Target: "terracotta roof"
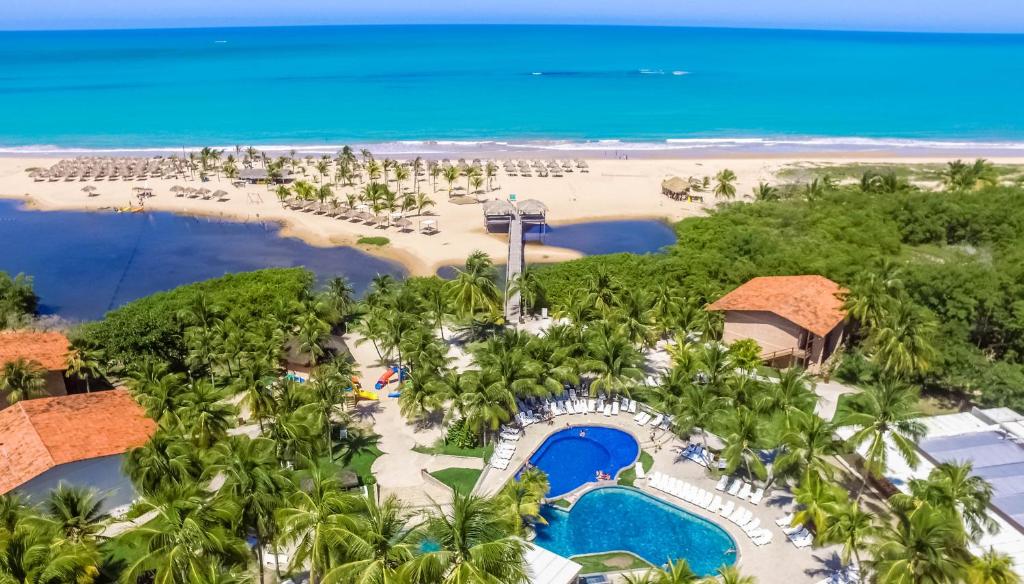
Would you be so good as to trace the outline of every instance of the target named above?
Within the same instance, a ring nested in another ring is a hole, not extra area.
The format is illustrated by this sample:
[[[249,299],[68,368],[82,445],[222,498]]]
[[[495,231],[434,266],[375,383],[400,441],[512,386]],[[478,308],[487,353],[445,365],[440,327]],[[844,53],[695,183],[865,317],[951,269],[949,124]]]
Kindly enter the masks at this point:
[[[145,444],[155,431],[157,425],[145,416],[144,411],[124,388],[107,391],[21,401],[0,412],[0,494],[6,493],[57,465],[123,453],[130,449]]]
[[[20,358],[28,359],[38,363],[47,370],[56,371],[62,371],[66,369],[66,359],[69,348],[68,339],[62,333],[54,332],[8,331],[0,333],[0,366]]]
[[[776,314],[819,336],[824,336],[845,318],[839,294],[846,291],[833,281],[818,275],[778,276],[753,278],[710,305],[707,309],[717,311],[764,311]]]

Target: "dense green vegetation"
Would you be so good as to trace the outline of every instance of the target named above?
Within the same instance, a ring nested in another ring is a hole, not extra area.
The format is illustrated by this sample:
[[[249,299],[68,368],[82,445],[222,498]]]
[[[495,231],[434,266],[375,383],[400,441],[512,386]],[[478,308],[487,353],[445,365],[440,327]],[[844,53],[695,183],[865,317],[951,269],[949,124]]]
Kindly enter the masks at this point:
[[[858,185],[790,188],[791,198],[724,205],[707,218],[686,219],[677,225],[678,241],[666,254],[639,257],[624,255],[594,257],[535,268],[550,306],[565,313],[583,297],[578,288],[593,274],[603,271],[611,278],[653,298],[670,292],[699,306],[754,276],[817,273],[837,281],[868,302],[884,302],[883,296],[901,298],[904,309],[878,325],[896,329],[912,317],[927,324],[929,351],[926,366],[911,379],[930,392],[964,394],[984,405],[1010,405],[1024,410],[1024,189],[1012,187],[950,188],[940,191],[920,191],[898,181],[894,192]],[[864,329],[851,336],[847,358],[837,371],[845,380],[867,384],[878,377],[877,366],[863,358],[870,340]]]
[[[19,328],[25,325],[35,313],[38,305],[38,299],[33,290],[31,278],[19,273],[13,278],[5,272],[0,271],[0,330]]]
[[[429,473],[434,477],[449,487],[454,491],[467,496],[473,489],[481,473],[480,469],[456,468],[447,468]]]
[[[373,236],[369,237],[365,236],[361,237],[357,240],[357,244],[361,245],[382,246],[388,245],[390,242],[389,238],[381,236]]]

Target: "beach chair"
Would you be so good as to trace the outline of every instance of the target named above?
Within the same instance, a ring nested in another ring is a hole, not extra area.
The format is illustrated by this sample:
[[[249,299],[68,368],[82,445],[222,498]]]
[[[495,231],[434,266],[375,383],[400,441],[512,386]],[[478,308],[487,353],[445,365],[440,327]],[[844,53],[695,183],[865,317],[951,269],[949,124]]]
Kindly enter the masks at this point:
[[[752,520],[742,527],[744,531],[749,537],[754,533],[760,528],[760,519],[755,516]]]
[[[785,530],[783,530],[787,537],[791,541],[799,539],[811,534],[804,526],[800,526],[796,529],[788,532]]]
[[[717,513],[720,509],[722,505],[722,497],[719,495],[714,495],[712,500],[710,504],[705,508],[713,513]]]
[[[657,427],[662,421],[665,417],[661,414],[657,414],[654,418],[649,424],[649,425],[653,427]]]
[[[751,538],[752,543],[758,546],[763,546],[772,543],[773,535],[768,529],[762,529],[757,532]]]
[[[787,526],[782,528],[782,532],[788,536],[794,535],[807,530],[803,525],[792,526]]]
[[[737,505],[735,509],[731,514],[724,517],[731,522],[736,523],[740,520],[739,519],[745,515],[745,509],[741,506]]]
[[[646,476],[642,463],[638,460],[635,465],[635,471],[637,479],[644,479]]]
[[[710,509],[713,505],[714,500],[716,496],[712,493],[708,491],[704,491],[704,496],[701,502],[700,507],[706,510]]]
[[[606,417],[610,417],[611,416],[612,408],[611,404],[606,404],[603,411],[603,415]]]
[[[616,401],[612,403],[611,412],[612,415],[618,415],[620,410],[620,402]]]
[[[752,485],[749,483],[744,483],[742,487],[736,496],[742,500],[747,500],[750,496],[752,492]]]
[[[750,498],[750,503],[753,505],[758,505],[763,498],[765,493],[764,488],[759,488],[753,492]]]
[[[790,538],[790,540],[796,548],[800,549],[804,548],[809,547],[813,544],[814,538],[813,534],[807,532],[805,536],[797,538]]]
[[[729,481],[729,477],[726,475],[722,475],[718,481],[715,486],[715,490],[720,491],[725,491]]]
[[[631,400],[629,404],[628,412],[631,413],[636,413],[638,408],[638,404],[636,400]]]
[[[742,479],[736,478],[726,491],[728,495],[732,496],[736,496],[743,484]]]
[[[795,513],[790,513],[785,516],[779,518],[775,520],[776,525],[782,527],[790,527],[792,524],[795,517]]]
[[[734,512],[735,508],[735,503],[731,500],[726,500],[719,510],[719,514],[723,517],[728,517]]]
[[[588,408],[588,412],[592,413],[596,411],[596,400],[592,398],[591,398],[587,400]]]
[[[650,415],[645,412],[640,415],[639,421],[638,419],[637,423],[641,426],[644,426],[650,419]]]
[[[643,412],[640,412],[633,417],[634,422],[639,424],[641,419],[643,415]]]

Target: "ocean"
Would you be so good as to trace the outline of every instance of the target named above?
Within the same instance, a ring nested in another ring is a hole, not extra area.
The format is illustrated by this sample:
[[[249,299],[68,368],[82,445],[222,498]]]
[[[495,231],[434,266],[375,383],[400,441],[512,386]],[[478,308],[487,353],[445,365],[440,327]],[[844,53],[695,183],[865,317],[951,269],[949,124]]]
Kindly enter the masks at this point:
[[[976,147],[997,152],[1024,153],[1024,35],[967,35],[684,28],[545,26],[344,26],[218,29],[0,33],[0,153],[26,153],[81,149],[109,150],[176,149],[206,146],[256,145],[265,149],[332,149],[347,143],[398,153],[480,149],[629,150],[720,150],[948,149]]]

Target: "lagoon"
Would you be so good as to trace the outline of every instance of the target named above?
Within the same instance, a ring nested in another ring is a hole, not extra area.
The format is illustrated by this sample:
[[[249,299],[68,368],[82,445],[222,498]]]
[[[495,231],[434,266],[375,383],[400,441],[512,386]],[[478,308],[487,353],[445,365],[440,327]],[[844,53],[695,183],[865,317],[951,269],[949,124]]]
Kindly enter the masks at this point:
[[[317,248],[294,238],[279,236],[280,227],[273,223],[240,223],[217,219],[188,217],[163,212],[122,214],[96,212],[40,211],[23,210],[17,201],[0,200],[0,270],[13,274],[24,273],[33,276],[36,293],[40,296],[40,312],[72,320],[95,320],[114,307],[158,291],[235,272],[274,267],[305,266],[322,279],[345,275],[360,294],[376,274],[405,275],[403,267],[349,247]]]

